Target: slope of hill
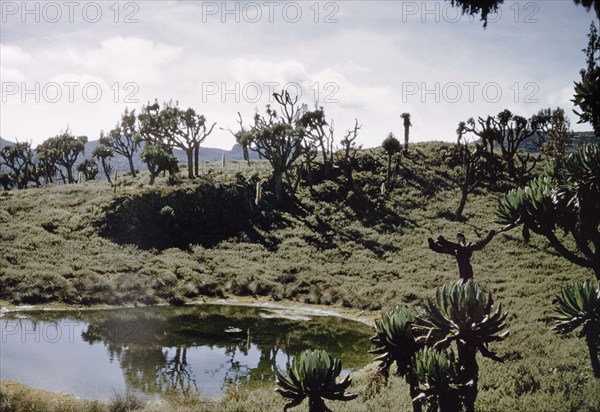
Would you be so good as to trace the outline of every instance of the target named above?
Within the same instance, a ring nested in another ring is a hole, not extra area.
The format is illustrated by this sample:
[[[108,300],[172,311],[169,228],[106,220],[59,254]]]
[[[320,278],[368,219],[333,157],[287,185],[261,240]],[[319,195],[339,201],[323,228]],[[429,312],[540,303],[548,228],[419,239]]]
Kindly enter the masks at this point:
[[[457,278],[456,262],[450,257],[430,251],[426,238],[441,235],[451,239],[459,232],[476,241],[494,227],[494,210],[501,193],[481,189],[469,197],[463,222],[447,218],[459,203],[454,171],[445,166],[442,154],[447,144],[418,144],[394,167],[393,190],[382,196],[380,187],[385,178],[386,158],[378,148],[361,153],[351,186],[340,176],[334,181],[314,181],[313,188],[301,186],[285,208],[276,208],[267,182],[260,206],[253,204],[255,183],[269,174],[269,165],[257,160],[251,165],[229,162],[224,171],[215,165],[198,180],[175,183],[160,180],[155,187],[147,187],[148,175],[121,178],[116,189],[104,182],[3,191],[0,206],[0,299],[13,303],[63,302],[72,305],[182,303],[206,297],[258,296],[268,300],[328,305],[367,311],[363,316],[374,318],[379,310],[399,304],[418,307],[434,296],[436,288]],[[561,258],[537,235],[526,244],[517,231],[500,234],[482,251],[473,255],[475,277],[509,313],[510,337],[491,346],[507,359],[503,364],[481,359],[477,409],[486,411],[575,410],[600,411],[600,391],[592,373],[584,341],[562,338],[549,331],[553,298],[568,281],[594,278],[592,273]],[[338,411],[411,410],[408,389],[400,378],[392,377],[387,385],[379,384],[364,370],[351,389],[361,394],[356,400],[335,406]],[[234,391],[217,404],[181,410],[270,410],[283,404],[273,390]],[[147,410],[171,410],[168,403]]]

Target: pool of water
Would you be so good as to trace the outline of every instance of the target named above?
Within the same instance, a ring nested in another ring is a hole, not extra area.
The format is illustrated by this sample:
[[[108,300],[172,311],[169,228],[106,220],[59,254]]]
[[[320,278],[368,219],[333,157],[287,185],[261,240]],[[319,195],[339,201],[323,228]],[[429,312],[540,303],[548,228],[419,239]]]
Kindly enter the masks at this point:
[[[270,308],[219,305],[200,305],[196,306],[137,308],[103,310],[10,312],[0,319],[0,379],[14,380],[30,386],[87,398],[106,399],[131,389],[154,398],[171,390],[196,390],[209,397],[218,397],[232,384],[256,385],[273,384],[277,369],[283,370],[290,357],[307,348],[325,349],[340,359],[346,372],[365,366],[373,358],[368,353],[371,328],[361,323],[334,316],[321,316]]]

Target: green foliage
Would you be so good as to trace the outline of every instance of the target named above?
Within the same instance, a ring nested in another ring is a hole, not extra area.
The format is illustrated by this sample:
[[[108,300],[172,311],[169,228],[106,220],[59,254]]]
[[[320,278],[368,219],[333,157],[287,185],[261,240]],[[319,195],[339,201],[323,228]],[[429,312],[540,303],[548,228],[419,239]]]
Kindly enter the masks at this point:
[[[124,393],[115,393],[108,406],[109,412],[131,412],[143,409],[146,403],[142,399],[138,393],[128,391]]]
[[[502,362],[500,358],[488,348],[489,343],[503,341],[509,332],[505,330],[507,313],[502,311],[501,304],[495,307],[491,294],[487,292],[478,284],[470,280],[465,282],[461,281],[448,283],[437,290],[435,301],[429,300],[425,309],[425,313],[416,328],[425,334],[420,339],[435,349],[446,349],[454,342],[458,350],[460,371],[457,376],[458,381],[463,387],[462,403],[468,411],[475,411],[475,402],[478,392],[479,368],[476,358],[478,352],[484,356]]]
[[[581,70],[581,81],[575,83],[573,104],[580,109],[573,112],[579,116],[579,123],[590,123],[593,127],[597,139],[600,135],[600,67],[598,63],[600,60],[600,37],[594,22],[592,22],[588,36],[588,43],[587,48],[583,50],[586,53],[587,67]],[[599,5],[600,3],[596,3],[597,11],[600,11]]]
[[[468,133],[472,133],[480,139],[479,147],[485,160],[486,173],[489,183],[495,184],[499,175],[507,174],[508,178],[517,184],[521,184],[529,179],[531,174],[540,158],[522,152],[521,147],[525,141],[538,133],[541,123],[537,115],[529,119],[513,113],[506,108],[495,116],[479,117],[475,121],[472,117],[465,122],[460,122],[457,131],[460,138]],[[500,154],[496,153],[499,149]]]
[[[92,156],[101,162],[102,168],[106,178],[109,183],[112,183],[111,179],[112,167],[110,160],[114,155],[114,150],[112,147],[102,144],[101,144],[94,148],[92,152]]]
[[[572,143],[573,137],[573,133],[570,126],[570,121],[561,107],[554,109],[549,108],[540,110],[537,115],[532,117],[533,128],[538,130],[538,139],[537,144],[541,152],[548,158],[557,161],[562,160],[566,154],[566,150]]]
[[[413,307],[422,306],[439,284],[456,277],[456,263],[428,250],[425,239],[435,233],[464,233],[470,239],[478,238],[477,228],[489,228],[491,212],[502,193],[485,185],[470,196],[464,222],[444,218],[447,206],[459,203],[452,171],[440,156],[447,143],[416,143],[399,172],[406,181],[382,200],[378,191],[387,169],[381,149],[360,150],[356,156],[352,190],[344,189],[343,179],[316,184],[313,191],[327,193],[327,201],[318,199],[303,186],[298,190],[296,204],[287,209],[263,210],[232,223],[222,231],[215,223],[213,242],[185,244],[179,250],[176,243],[154,249],[105,238],[93,222],[102,221],[113,208],[105,209],[117,198],[145,197],[149,173],[143,172],[135,178],[128,174],[119,177],[117,196],[105,181],[84,185],[50,185],[39,188],[1,193],[0,211],[0,298],[8,305],[45,302],[82,305],[139,305],[165,303],[165,299],[182,297],[187,303],[202,299],[228,299],[272,301],[326,305],[368,319],[380,318],[380,310],[392,302]],[[549,303],[566,282],[590,278],[588,270],[556,255],[542,237],[532,236],[530,243],[524,245],[517,233],[505,232],[496,236],[493,247],[473,256],[472,264],[479,281],[511,311],[511,338],[492,344],[495,351],[504,354],[506,363],[480,361],[477,408],[488,411],[530,411],[533,404],[540,410],[598,410],[600,395],[581,340],[563,338],[548,331]],[[248,167],[245,162],[228,162],[225,172],[216,164],[204,165],[211,172],[191,183],[185,179],[170,187],[159,177],[150,192],[156,192],[153,217],[166,205],[174,209],[177,222],[200,198],[180,195],[183,201],[172,203],[172,192],[194,191],[205,180],[219,186],[231,186],[239,171],[248,182],[253,201],[256,181],[269,174],[269,162],[256,160]],[[410,409],[411,400],[405,380],[393,376],[377,390],[370,390],[378,366],[375,362],[365,370],[353,372],[352,392],[361,394],[357,399],[334,407],[342,411],[382,411]],[[268,411],[282,408],[284,400],[269,388],[233,388],[222,400],[204,399],[199,411]],[[234,215],[251,202],[233,200],[222,204],[219,216]],[[145,215],[151,196],[142,201],[138,215],[133,200],[123,219]],[[164,405],[150,404],[145,410],[165,412],[180,409],[164,401]],[[262,203],[273,203],[272,186],[265,182]],[[565,245],[575,248],[573,237],[563,238]]]
[[[397,373],[401,376],[406,377],[409,372],[415,354],[419,349],[420,345],[416,343],[413,328],[416,319],[413,313],[408,309],[400,306],[396,306],[388,312],[381,315],[381,319],[375,320],[375,325],[376,335],[371,340],[376,349],[369,351],[380,356],[375,359],[380,362],[380,372],[387,376],[390,368],[392,364],[396,363]]]
[[[268,105],[266,109],[266,117],[257,113],[254,117],[254,124],[250,132],[254,150],[258,152],[260,156],[268,161],[272,166],[276,199],[279,204],[283,205],[284,187],[284,175],[290,181],[290,173],[295,161],[301,157],[303,153],[304,130],[300,120],[303,114],[307,111],[306,105],[298,105],[298,96],[292,97],[287,90],[273,94],[281,109],[279,113]]]
[[[133,162],[133,155],[139,148],[141,144],[141,136],[135,110],[129,111],[127,107],[121,117],[121,121],[105,136],[102,131],[99,142],[102,146],[110,147],[116,153],[120,154],[128,159],[131,174],[135,177],[136,171]]]
[[[530,182],[527,186],[510,190],[499,202],[496,214],[496,222],[500,224],[509,226],[524,223],[529,228],[540,234],[545,232],[554,230],[557,222],[554,217],[557,215],[556,204],[553,198],[553,182],[551,177],[545,176],[539,176]]]
[[[0,151],[0,169],[3,165],[10,172],[6,174],[7,181],[4,186],[12,186],[21,189],[26,188],[30,181],[37,182],[39,186],[36,166],[34,162],[34,155],[30,143],[26,142],[17,142],[17,143],[5,146]]]
[[[77,166],[77,171],[83,174],[86,181],[93,181],[97,175],[99,170],[98,171],[98,166],[96,162],[92,159],[86,159]]]
[[[387,153],[389,157],[390,156],[401,151],[401,144],[399,140],[392,134],[394,133],[390,133],[383,141],[382,143],[382,147],[386,152]]]
[[[278,372],[277,377],[277,383],[280,387],[275,390],[284,397],[292,400],[283,407],[285,411],[300,404],[304,399],[309,398],[309,411],[314,412],[322,412],[329,411],[323,399],[346,401],[355,399],[358,395],[345,392],[352,382],[348,374],[340,383],[336,381],[340,374],[342,368],[341,361],[333,357],[324,350],[304,350],[287,365],[287,377]]]
[[[579,191],[587,187],[591,190],[596,192],[600,192],[600,144],[586,144],[579,148],[569,156],[568,160],[565,164],[565,174],[571,190]]]
[[[150,175],[150,185],[154,184],[155,178],[162,172],[175,173],[178,169],[178,161],[177,159],[170,150],[160,145],[150,144],[145,147],[140,156],[143,162],[147,164]]]
[[[470,280],[466,282],[459,281],[448,283],[437,290],[435,300],[429,300],[425,308],[426,311],[421,323],[416,328],[423,331],[425,335],[422,339],[431,344],[436,348],[444,349],[454,342],[479,350],[484,356],[499,359],[488,348],[489,343],[501,341],[509,334],[505,331],[507,312],[503,312],[500,304],[495,306],[491,293],[486,291],[477,283]]]
[[[600,327],[600,288],[597,282],[585,281],[571,284],[565,287],[557,297],[555,311],[560,315],[554,318],[556,324],[553,328],[558,334],[567,334],[580,327],[585,330],[588,324],[594,324],[596,328]],[[580,336],[584,333],[582,329]],[[599,329],[596,333],[600,333]]]
[[[60,174],[62,179],[65,183],[75,183],[76,181],[73,172],[73,168],[79,155],[83,153],[88,139],[84,136],[75,137],[68,128],[64,132],[54,137],[47,139],[40,145],[36,149],[38,156],[44,164],[47,171],[47,176],[51,177],[57,170]]]
[[[235,185],[221,185],[208,181],[203,181],[194,189],[184,189],[174,190],[167,193],[157,190],[132,195],[118,196],[105,209],[105,216],[97,222],[103,235],[120,243],[134,244],[144,249],[151,248],[165,249],[171,247],[187,248],[192,244],[212,245],[226,237],[246,229],[246,222],[253,214],[252,198],[253,190],[251,184]]]
[[[146,115],[141,117],[143,127],[141,131],[147,138],[150,135],[158,135],[164,137],[162,143],[173,147],[177,147],[185,151],[187,156],[187,164],[188,178],[192,179],[199,171],[199,152],[200,146],[204,141],[212,132],[216,124],[215,122],[209,128],[205,116],[197,113],[193,108],[184,109],[180,109],[177,103],[173,105],[171,102],[165,102],[159,112],[153,112],[152,116],[156,116],[157,124],[149,124],[146,119],[149,112],[146,108]]]
[[[456,411],[460,410],[461,402],[461,393],[464,389],[465,385],[459,383],[459,368],[458,364],[455,360],[453,352],[449,351],[440,351],[430,348],[424,348],[417,353],[414,360],[411,373],[413,374],[418,385],[418,394],[413,401],[422,404],[428,404],[427,411],[435,412],[439,411]]]
[[[568,156],[562,164],[562,169],[558,169],[556,165],[550,165],[546,172],[546,176],[539,176],[523,188],[511,190],[499,201],[496,212],[497,222],[511,228],[522,224],[533,232],[546,237],[552,246],[565,258],[578,265],[593,269],[598,279],[600,279],[600,252],[598,240],[600,236],[600,145],[584,145]],[[570,248],[555,234],[557,227],[574,238],[577,248]]]
[[[486,28],[488,23],[488,17],[490,13],[496,13],[500,7],[504,0],[493,0],[489,1],[473,0],[450,0],[452,6],[456,7],[461,9],[463,15],[468,15],[472,16],[480,14],[481,16],[481,21],[483,21],[483,27]]]
[[[559,315],[553,318],[555,324],[553,329],[556,333],[563,334],[567,334],[581,327],[579,338],[585,337],[587,342],[593,370],[596,377],[600,378],[600,361],[599,357],[600,343],[600,284],[597,282],[585,281],[571,284],[562,289],[561,293],[557,297],[555,301],[556,305],[555,310]]]

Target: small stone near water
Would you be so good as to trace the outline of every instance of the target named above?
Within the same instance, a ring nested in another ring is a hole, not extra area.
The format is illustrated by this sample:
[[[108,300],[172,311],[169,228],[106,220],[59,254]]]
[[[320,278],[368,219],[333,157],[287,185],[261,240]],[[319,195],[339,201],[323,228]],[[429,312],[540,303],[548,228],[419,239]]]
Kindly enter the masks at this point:
[[[234,327],[229,327],[224,330],[225,333],[238,333],[243,332],[242,329]]]

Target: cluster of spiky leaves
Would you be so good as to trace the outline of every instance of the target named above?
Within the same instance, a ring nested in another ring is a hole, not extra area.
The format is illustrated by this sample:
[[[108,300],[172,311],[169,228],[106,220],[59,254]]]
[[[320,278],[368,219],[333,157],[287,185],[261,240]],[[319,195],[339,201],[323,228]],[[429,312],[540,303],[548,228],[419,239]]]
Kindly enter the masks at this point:
[[[506,225],[510,228],[522,224],[528,229],[547,238],[552,246],[565,258],[581,266],[592,268],[600,280],[600,267],[598,263],[600,231],[600,144],[588,144],[580,147],[572,153],[560,164],[550,164],[545,173],[532,181],[525,187],[512,190],[498,203],[496,214],[498,223]],[[558,227],[568,234],[573,235],[578,250],[571,250],[559,240],[554,232]]]
[[[464,387],[471,384],[459,384],[459,366],[452,351],[441,351],[431,348],[424,348],[417,353],[413,363],[412,372],[419,386],[418,390],[419,394],[412,401],[429,405],[427,411],[437,411],[438,404],[444,410],[455,410],[459,409],[461,402],[461,393]]]
[[[581,147],[570,155],[566,164],[565,165],[566,172],[569,180],[579,182],[580,185],[586,185],[591,186],[597,191],[600,187],[600,145],[596,144],[586,144]]]
[[[600,114],[598,110],[600,106],[600,68],[595,67],[585,75],[581,82],[575,82],[575,93],[572,102],[578,109],[573,111],[580,117],[578,123],[590,123],[594,128],[597,131],[600,124]]]
[[[275,390],[285,397],[292,400],[283,407],[285,411],[300,404],[305,398],[309,398],[309,408],[311,412],[330,411],[324,403],[323,399],[346,401],[354,399],[358,395],[345,392],[352,382],[348,374],[339,384],[335,378],[338,378],[342,369],[341,361],[323,350],[309,350],[302,352],[287,365],[287,376],[277,372],[277,383],[280,387]]]
[[[596,333],[600,333],[600,298],[600,283],[591,281],[584,281],[571,284],[563,288],[561,292],[555,300],[557,316],[553,318],[556,323],[552,330],[560,334],[567,334],[582,326],[580,337],[582,337],[587,329],[586,326],[595,326]]]
[[[596,203],[600,189],[600,145],[594,144],[588,144],[582,146],[576,151],[569,155],[564,163],[563,172],[564,176],[559,180],[552,177],[558,175],[556,164],[550,164],[545,174],[536,178],[524,187],[511,190],[499,202],[496,213],[497,223],[508,225],[517,225],[523,223],[538,233],[543,233],[558,226],[567,231],[573,230],[576,223],[576,214],[587,208],[583,203]]]
[[[499,360],[487,347],[489,343],[503,340],[509,332],[505,331],[507,312],[503,312],[500,304],[495,306],[491,294],[483,289],[479,284],[470,280],[466,282],[459,281],[446,284],[437,290],[435,300],[428,300],[425,315],[416,328],[422,331],[424,336],[419,338],[436,348],[443,349],[448,347],[453,341],[478,349],[484,356]]]
[[[527,186],[510,190],[499,202],[496,213],[496,222],[505,225],[517,225],[522,223],[537,232],[547,230],[553,230],[555,226],[556,205],[554,200],[553,179],[548,176],[539,176],[531,181]]]
[[[416,342],[412,327],[417,319],[409,309],[400,306],[396,306],[387,313],[382,314],[381,319],[376,320],[375,325],[376,335],[371,338],[371,341],[376,348],[369,352],[380,355],[374,360],[381,361],[379,368],[381,373],[387,376],[391,365],[395,363],[399,375],[405,377],[409,372],[414,355],[418,350],[421,345]]]

